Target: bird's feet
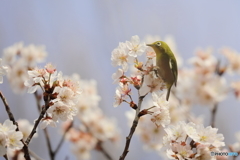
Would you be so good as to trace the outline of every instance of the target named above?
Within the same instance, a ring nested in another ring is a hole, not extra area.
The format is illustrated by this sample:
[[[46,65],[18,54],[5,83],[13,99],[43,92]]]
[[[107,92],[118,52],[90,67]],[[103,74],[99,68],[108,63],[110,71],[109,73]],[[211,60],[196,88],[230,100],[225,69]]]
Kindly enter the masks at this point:
[[[154,66],[153,69],[154,72],[157,78],[158,77],[159,79],[160,75],[158,73],[159,66],[158,68],[158,66]]]

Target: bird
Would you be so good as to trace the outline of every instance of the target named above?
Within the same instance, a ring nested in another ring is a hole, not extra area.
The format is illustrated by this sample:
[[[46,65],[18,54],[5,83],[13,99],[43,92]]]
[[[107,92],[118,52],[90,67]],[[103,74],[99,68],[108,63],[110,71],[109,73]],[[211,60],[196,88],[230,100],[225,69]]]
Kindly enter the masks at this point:
[[[178,72],[177,62],[175,57],[169,46],[165,42],[161,41],[157,41],[151,44],[145,44],[148,46],[152,47],[156,54],[156,64],[155,68],[157,73],[162,79],[165,83],[167,88],[167,93],[166,98],[167,102],[169,98],[172,85],[175,84],[175,88],[177,86],[177,82]]]

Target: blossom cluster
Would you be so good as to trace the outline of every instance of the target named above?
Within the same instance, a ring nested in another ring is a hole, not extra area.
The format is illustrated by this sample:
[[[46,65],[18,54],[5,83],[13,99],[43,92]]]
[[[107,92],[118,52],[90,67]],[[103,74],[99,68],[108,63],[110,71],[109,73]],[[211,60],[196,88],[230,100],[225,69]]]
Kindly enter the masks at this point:
[[[133,101],[131,98],[131,85],[135,87],[138,91],[140,88],[140,93],[142,96],[147,94],[150,92],[158,91],[164,88],[164,84],[161,78],[156,76],[153,70],[153,58],[155,58],[155,52],[151,48],[146,46],[145,43],[141,43],[138,36],[132,36],[131,41],[127,41],[124,43],[121,42],[117,48],[112,51],[112,55],[111,59],[114,66],[122,66],[112,76],[114,83],[118,83],[119,85],[116,91],[114,107],[118,106],[123,102],[127,102],[127,98],[130,98],[130,106],[134,107]],[[147,58],[145,63],[141,62],[138,56],[142,55],[144,52]],[[131,76],[127,76],[126,74],[128,70],[129,66],[134,70]]]
[[[97,92],[97,84],[95,80],[86,80],[80,79],[79,75],[74,74],[71,78],[79,81],[80,86],[81,84],[82,93],[78,101],[75,106],[78,110],[77,117],[80,123],[70,129],[67,133],[67,139],[72,143],[73,153],[76,155],[77,159],[90,159],[90,151],[94,150],[101,150],[101,143],[108,141],[116,142],[119,138],[119,133],[115,119],[106,117],[103,112],[99,106],[99,102],[101,99]],[[64,125],[65,130],[69,124],[69,123],[65,124]]]
[[[21,131],[16,131],[17,126],[13,124],[13,122],[8,119],[2,124],[0,122],[0,156],[2,156],[6,154],[7,153],[7,149],[18,150],[22,149],[23,145],[23,142],[22,144],[21,140],[23,137],[23,135]]]
[[[42,89],[43,92],[45,104],[48,103],[48,105],[46,109],[47,111],[44,118],[42,119],[41,128],[45,128],[48,125],[55,127],[56,126],[55,122],[58,122],[58,120],[66,121],[67,120],[72,120],[73,118],[77,113],[77,109],[75,105],[77,104],[81,91],[79,81],[73,80],[75,79],[65,78],[62,76],[62,72],[57,72],[55,67],[51,64],[50,63],[45,66],[45,68],[35,68],[31,70],[28,71],[28,78],[24,83],[27,88],[28,86],[28,92],[30,93],[34,93],[38,89]]]
[[[17,120],[17,122],[19,130],[22,134],[23,135],[22,140],[25,141],[30,134],[33,128],[33,125],[26,119],[21,119]],[[17,160],[25,160],[24,155],[24,153],[23,152],[19,152],[19,150],[9,149],[8,148],[7,153],[8,157],[14,159],[14,157],[17,157]],[[34,138],[38,137],[38,135],[36,132],[33,137]],[[31,157],[32,160],[35,160],[35,158]]]
[[[224,47],[226,48],[222,48],[221,52],[225,57],[227,59],[228,63],[226,70],[231,74],[234,75],[234,74],[239,75],[240,73],[240,53],[239,53],[236,51],[232,49],[228,48]],[[239,100],[240,98],[240,80],[236,81],[234,81],[230,84],[232,89],[233,89],[235,95]]]
[[[228,88],[226,81],[226,77],[222,76],[225,71],[224,67],[221,67],[219,62],[213,54],[213,51],[210,47],[206,50],[198,49],[196,52],[196,56],[191,58],[189,61],[194,67],[190,69],[185,68],[179,71],[179,75],[178,86],[176,89],[176,94],[178,98],[189,105],[199,104],[203,105],[212,106],[224,100],[227,94]]]
[[[171,95],[170,100],[171,101],[166,101],[165,96],[158,94],[153,93],[152,98],[148,98],[144,103],[143,101],[143,110],[148,110],[151,115],[142,116],[139,121],[138,127],[136,129],[136,133],[140,138],[143,143],[143,149],[148,150],[153,150],[157,152],[160,152],[162,148],[162,138],[165,134],[164,128],[170,124],[173,125],[179,122],[180,121],[185,121],[190,119],[188,116],[190,116],[190,112],[188,107],[184,106],[180,106],[180,103],[178,99],[173,95]],[[126,118],[127,116],[129,126],[131,125],[135,115],[134,110],[130,110],[126,112]],[[191,120],[201,123],[201,121],[196,121],[196,117],[194,115],[191,119]],[[154,105],[154,108],[150,107]],[[152,108],[149,111],[148,108]]]
[[[120,42],[118,47],[112,51],[112,55],[111,59],[114,66],[120,66],[116,73],[113,74],[112,77],[115,83],[119,85],[116,90],[115,100],[114,107],[118,106],[123,102],[127,103],[134,109],[137,107],[133,99],[132,87],[139,91],[140,96],[144,96],[151,92],[151,96],[145,97],[140,114],[145,115],[140,118],[136,132],[144,143],[144,148],[149,149],[160,150],[162,146],[162,138],[161,138],[164,134],[163,128],[171,123],[172,124],[180,120],[186,120],[187,110],[189,110],[185,107],[180,108],[178,99],[176,99],[174,95],[170,95],[170,102],[165,101],[165,92],[163,92],[165,85],[162,79],[156,75],[154,71],[154,67],[156,63],[156,54],[151,47],[146,47],[145,43],[141,43],[138,36],[132,36],[131,41],[127,41],[124,43]],[[131,125],[134,118],[135,114],[134,110],[126,111],[126,115],[129,121],[129,125]],[[176,50],[176,46],[172,38],[169,35],[166,39],[171,47],[172,45],[175,52]],[[152,43],[160,39],[158,37],[153,38],[149,36],[144,40],[148,43]],[[181,58],[176,54],[177,59],[182,62]],[[132,76],[127,76],[130,67],[130,75]],[[143,54],[143,57],[139,56]],[[128,102],[128,98],[130,99]]]
[[[170,125],[164,129],[166,133],[166,134],[163,138],[163,143],[167,149],[166,151],[169,159],[185,160],[186,159],[206,160],[207,159],[212,160],[217,158],[212,156],[211,156],[210,152],[214,151],[215,152],[219,152],[221,147],[225,146],[225,143],[223,142],[224,138],[222,134],[217,134],[218,129],[217,128],[213,128],[209,126],[205,128],[202,124],[198,125],[191,122],[187,123],[181,121],[175,125]]]
[[[5,49],[4,48],[2,60],[3,58],[3,64],[7,66],[8,67],[8,71],[7,75],[8,81],[9,81],[12,88],[15,93],[22,93],[26,90],[25,89],[24,83],[28,78],[27,70],[32,69],[37,65],[35,64],[40,63],[44,61],[47,54],[44,46],[36,46],[32,44],[26,46],[21,42],[19,42]]]

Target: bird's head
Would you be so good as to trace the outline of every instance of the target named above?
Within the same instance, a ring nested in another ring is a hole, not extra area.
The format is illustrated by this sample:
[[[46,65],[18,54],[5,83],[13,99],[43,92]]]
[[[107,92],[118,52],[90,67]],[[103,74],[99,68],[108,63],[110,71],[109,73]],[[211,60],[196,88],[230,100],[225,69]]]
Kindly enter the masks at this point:
[[[155,50],[163,50],[164,51],[168,48],[169,48],[167,44],[165,42],[161,41],[157,41],[151,44],[146,44],[146,45],[151,47]]]

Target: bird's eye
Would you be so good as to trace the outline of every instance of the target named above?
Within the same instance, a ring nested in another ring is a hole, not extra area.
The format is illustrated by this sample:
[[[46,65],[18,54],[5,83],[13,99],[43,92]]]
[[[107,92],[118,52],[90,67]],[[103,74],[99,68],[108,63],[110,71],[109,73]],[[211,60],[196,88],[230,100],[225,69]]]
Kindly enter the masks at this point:
[[[161,46],[161,43],[159,42],[157,42],[157,46]]]

